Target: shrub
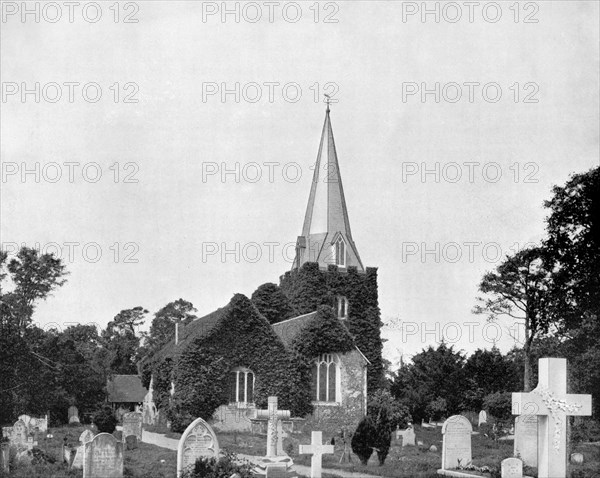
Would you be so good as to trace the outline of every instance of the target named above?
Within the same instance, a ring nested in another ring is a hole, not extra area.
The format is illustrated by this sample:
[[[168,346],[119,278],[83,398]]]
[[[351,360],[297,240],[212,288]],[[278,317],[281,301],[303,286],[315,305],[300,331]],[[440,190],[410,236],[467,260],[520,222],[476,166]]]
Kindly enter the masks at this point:
[[[193,466],[183,472],[181,478],[229,478],[236,473],[242,478],[252,478],[254,475],[252,471],[252,466],[246,460],[239,460],[235,454],[231,453],[226,453],[226,455],[218,459],[214,458],[201,458],[197,460]]]
[[[351,446],[352,450],[359,458],[362,464],[366,465],[373,452],[374,444],[376,440],[377,431],[374,423],[371,417],[367,416],[359,423],[351,441]]]
[[[501,421],[506,421],[511,419],[512,415],[512,394],[509,392],[496,392],[485,396],[483,402],[483,408],[487,410],[495,418]]]
[[[443,398],[439,397],[434,400],[430,401],[427,406],[425,411],[428,417],[433,420],[437,421],[447,416],[448,408],[446,400]]]
[[[97,426],[99,434],[103,432],[112,434],[116,430],[117,420],[114,415],[110,406],[103,406],[100,410],[95,413],[93,419],[94,424]]]

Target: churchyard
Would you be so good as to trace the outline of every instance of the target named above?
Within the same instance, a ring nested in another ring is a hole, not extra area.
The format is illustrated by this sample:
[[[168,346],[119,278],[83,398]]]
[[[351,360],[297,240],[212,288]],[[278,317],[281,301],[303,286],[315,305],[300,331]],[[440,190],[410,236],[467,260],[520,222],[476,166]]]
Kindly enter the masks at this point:
[[[591,414],[591,395],[566,395],[566,359],[544,359],[539,362],[539,386],[532,393],[513,393],[512,402],[516,425],[504,433],[499,432],[497,423],[482,410],[475,419],[455,414],[442,422],[424,423],[391,433],[386,463],[377,462],[376,453],[364,455],[357,443],[344,432],[284,429],[283,421],[290,418],[289,411],[279,409],[277,397],[269,397],[267,409],[256,411],[256,416],[267,419],[267,434],[243,432],[216,433],[208,423],[200,418],[193,421],[182,434],[171,434],[171,438],[143,429],[141,412],[124,413],[121,426],[112,433],[98,432],[96,425],[84,426],[71,420],[70,426],[53,429],[47,427],[47,418],[37,419],[23,414],[13,426],[3,428],[0,476],[35,477],[121,478],[126,477],[172,478],[192,478],[205,477],[226,478],[275,477],[320,478],[332,476],[408,478],[431,478],[435,476],[507,478],[594,478],[600,469],[600,443],[582,443],[570,447],[568,440],[567,416]],[[537,426],[520,426],[523,417],[537,417]],[[527,411],[535,405],[535,412]]]

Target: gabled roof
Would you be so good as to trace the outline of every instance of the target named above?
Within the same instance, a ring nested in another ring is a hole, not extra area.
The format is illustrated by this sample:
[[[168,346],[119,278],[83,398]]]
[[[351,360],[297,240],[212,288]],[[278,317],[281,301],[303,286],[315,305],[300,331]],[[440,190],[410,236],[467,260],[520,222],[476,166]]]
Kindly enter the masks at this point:
[[[272,325],[273,329],[287,349],[290,347],[294,339],[307,324],[317,315],[317,311],[315,311],[310,313],[289,319]],[[367,364],[372,364],[355,344],[355,348],[366,362]]]
[[[148,390],[142,385],[140,377],[137,375],[113,375],[112,379],[108,379],[107,385],[108,401],[115,403],[134,403],[143,402]]]
[[[304,326],[307,324],[316,316],[317,312],[316,311],[289,319],[272,325],[274,331],[286,347],[287,348],[290,346],[293,340]]]
[[[179,339],[177,346],[175,343],[175,339],[171,339],[155,356],[156,359],[163,360],[167,358],[177,358],[189,343],[195,339],[207,335],[216,325],[226,312],[226,307],[222,307],[212,312],[185,325],[180,324],[178,333]]]

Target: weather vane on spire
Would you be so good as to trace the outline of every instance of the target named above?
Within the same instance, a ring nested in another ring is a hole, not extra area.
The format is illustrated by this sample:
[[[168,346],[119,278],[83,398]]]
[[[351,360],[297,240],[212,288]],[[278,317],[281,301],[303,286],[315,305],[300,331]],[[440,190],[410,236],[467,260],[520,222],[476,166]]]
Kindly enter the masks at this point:
[[[330,112],[331,96],[329,94],[325,93],[324,95],[326,99],[325,101],[327,105],[327,107],[326,111],[329,112]]]

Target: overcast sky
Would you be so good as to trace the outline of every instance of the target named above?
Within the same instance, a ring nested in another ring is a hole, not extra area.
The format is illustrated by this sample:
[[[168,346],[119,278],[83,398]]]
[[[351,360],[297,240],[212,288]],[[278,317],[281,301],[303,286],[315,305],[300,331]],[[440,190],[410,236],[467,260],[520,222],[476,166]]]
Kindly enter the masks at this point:
[[[70,273],[67,283],[37,309],[35,319],[40,325],[95,322],[103,327],[122,309],[141,305],[153,312],[178,297],[193,302],[200,316],[226,304],[236,291],[249,296],[263,282],[275,282],[291,265],[294,239],[300,234],[325,112],[323,93],[334,96],[331,116],[353,235],[364,265],[379,267],[379,292],[388,358],[408,357],[444,336],[466,352],[491,345],[495,334],[503,351],[513,345],[505,322],[499,330],[472,313],[480,278],[506,255],[544,237],[544,202],[555,184],[564,184],[570,173],[587,171],[599,161],[599,3],[594,1],[486,2],[471,7],[463,2],[427,2],[428,14],[418,2],[228,2],[224,13],[221,2],[140,1],[78,5],[28,3],[31,12],[23,16],[21,2],[3,2],[1,30],[2,246],[8,251],[22,244],[60,253]]]

